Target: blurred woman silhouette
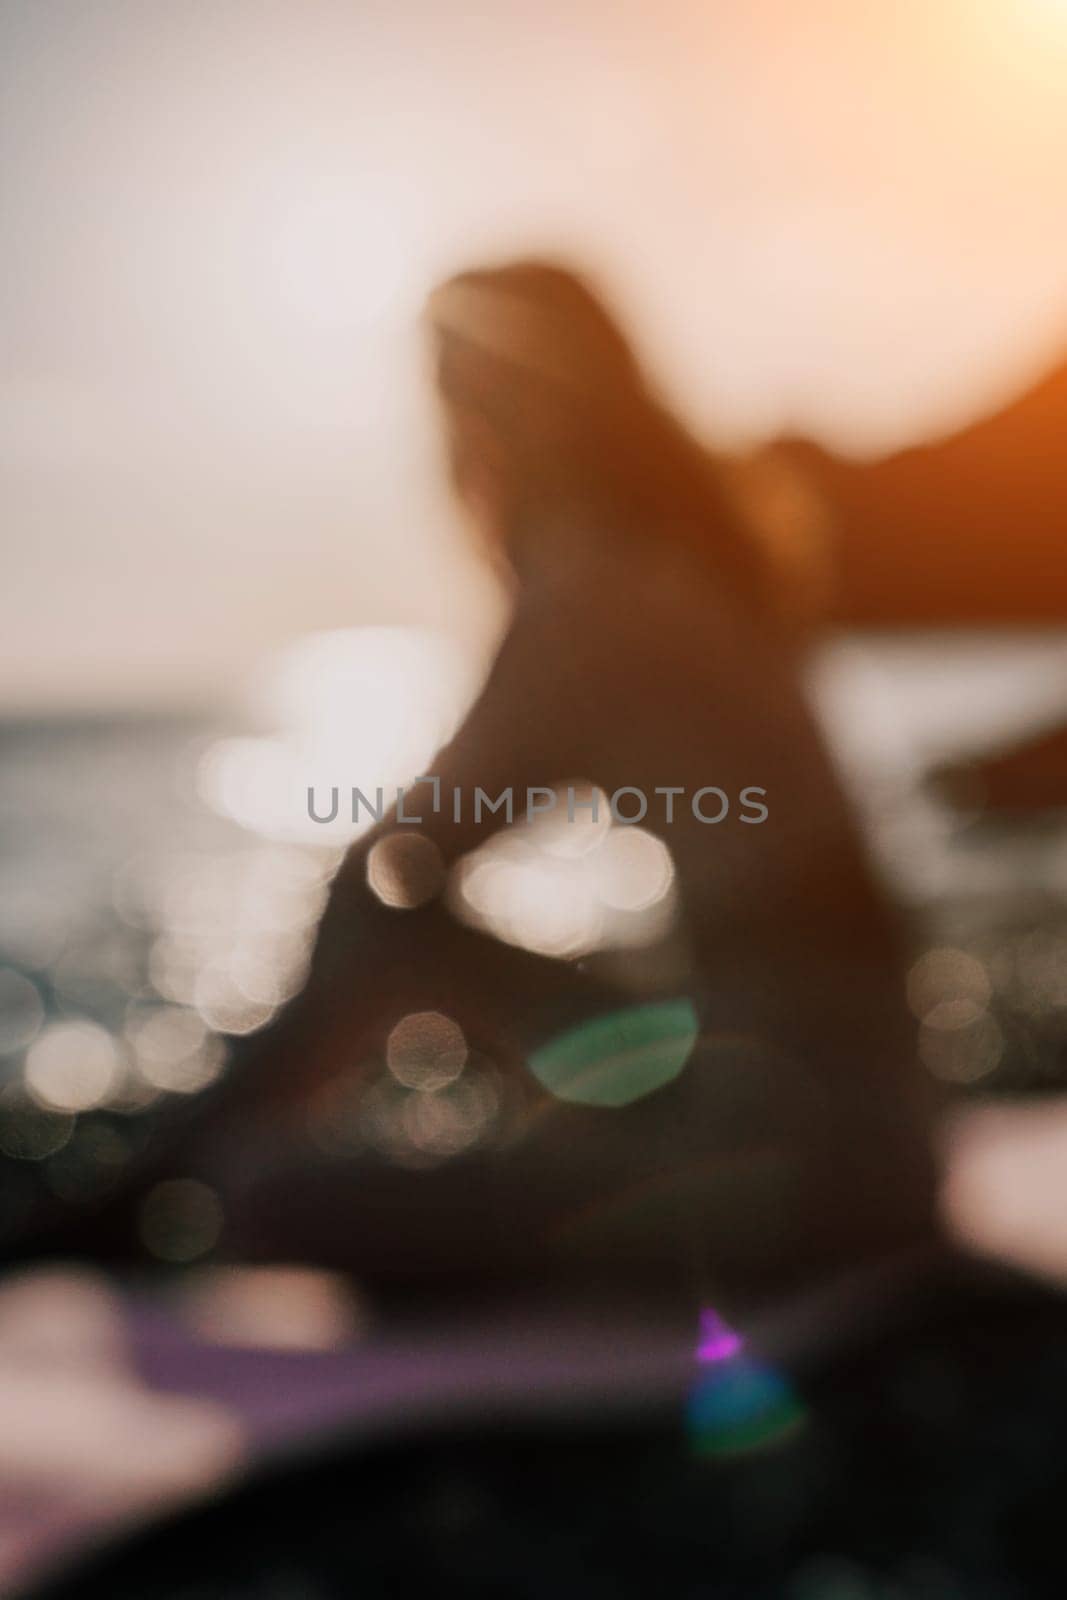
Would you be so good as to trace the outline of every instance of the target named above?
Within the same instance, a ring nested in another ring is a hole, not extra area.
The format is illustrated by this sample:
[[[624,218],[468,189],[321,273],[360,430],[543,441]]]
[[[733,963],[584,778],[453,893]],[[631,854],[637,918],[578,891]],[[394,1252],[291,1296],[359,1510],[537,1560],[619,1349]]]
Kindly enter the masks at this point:
[[[264,1033],[241,1043],[232,1073],[178,1137],[159,1135],[141,1187],[162,1177],[199,1177],[219,1191],[225,1220],[220,1249],[234,1256],[324,1260],[394,1284],[610,1277],[628,1286],[650,1278],[737,1304],[911,1245],[930,1231],[933,1183],[926,1117],[903,1000],[900,935],[799,686],[798,599],[730,469],[707,454],[659,401],[617,324],[583,280],[551,264],[523,262],[455,276],[432,295],[427,314],[453,485],[476,540],[511,588],[512,617],[483,690],[458,734],[430,765],[442,803],[425,784],[407,802],[416,825],[390,815],[350,850],[334,882],[305,989]],[[659,897],[651,932],[566,939],[567,865],[583,870],[565,827],[550,878],[537,879],[537,837],[471,800],[568,786],[614,796],[628,818],[650,800],[639,831],[611,825],[626,907]],[[136,1249],[138,1196],[128,1195],[92,1222],[91,1248]],[[505,916],[473,882],[518,859]],[[657,879],[650,891],[625,885],[643,861]],[[544,938],[546,896],[560,939]]]

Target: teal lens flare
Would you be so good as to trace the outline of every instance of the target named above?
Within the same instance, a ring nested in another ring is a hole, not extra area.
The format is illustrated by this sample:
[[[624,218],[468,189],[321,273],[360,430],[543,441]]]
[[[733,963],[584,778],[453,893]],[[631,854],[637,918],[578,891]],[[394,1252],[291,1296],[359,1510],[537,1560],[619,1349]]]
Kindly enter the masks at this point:
[[[784,1374],[741,1356],[715,1367],[691,1392],[687,1409],[687,1432],[697,1455],[722,1457],[770,1447],[793,1435],[806,1420],[806,1409]]]
[[[698,1037],[699,1023],[691,1001],[682,998],[630,1007],[584,1023],[558,1036],[528,1057],[528,1066],[541,1084],[561,1100],[588,1106],[621,1107],[643,1098],[677,1078],[688,1061]]]

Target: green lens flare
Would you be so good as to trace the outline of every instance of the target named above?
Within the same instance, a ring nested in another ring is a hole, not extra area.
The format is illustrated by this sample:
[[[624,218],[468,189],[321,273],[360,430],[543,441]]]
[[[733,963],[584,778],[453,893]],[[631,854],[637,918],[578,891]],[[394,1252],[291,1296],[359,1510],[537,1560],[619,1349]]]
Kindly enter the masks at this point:
[[[562,1100],[587,1106],[622,1107],[642,1098],[677,1078],[688,1061],[698,1036],[699,1023],[692,1003],[686,997],[627,1008],[582,1024],[559,1035],[528,1057],[529,1068],[545,1088]]]

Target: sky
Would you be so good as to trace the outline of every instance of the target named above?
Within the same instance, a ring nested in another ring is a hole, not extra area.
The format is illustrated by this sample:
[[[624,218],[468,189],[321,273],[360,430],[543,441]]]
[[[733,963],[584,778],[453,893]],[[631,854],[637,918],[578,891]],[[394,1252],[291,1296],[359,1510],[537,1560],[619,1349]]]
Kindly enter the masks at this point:
[[[253,678],[263,657],[310,630],[370,623],[428,623],[465,638],[492,634],[500,600],[466,546],[445,493],[417,321],[426,291],[453,268],[535,250],[582,264],[609,288],[666,389],[706,436],[725,445],[799,427],[852,452],[873,452],[945,429],[1005,397],[1067,349],[1067,211],[1061,206],[1067,137],[1067,0],[498,0],[477,5],[441,0],[188,0],[7,0],[0,12],[0,490],[4,547],[0,610],[0,712],[208,704]]]

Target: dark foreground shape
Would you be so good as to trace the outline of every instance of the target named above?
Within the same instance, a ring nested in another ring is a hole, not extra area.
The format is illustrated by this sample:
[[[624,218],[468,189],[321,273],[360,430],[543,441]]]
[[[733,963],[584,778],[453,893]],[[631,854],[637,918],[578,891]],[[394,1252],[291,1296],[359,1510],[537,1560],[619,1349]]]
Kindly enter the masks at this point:
[[[334,1600],[428,1592],[557,1600],[562,1596],[706,1596],[804,1600],[892,1596],[894,1600],[1021,1600],[1063,1594],[1067,1568],[1061,1528],[1067,1472],[1067,1304],[1026,1284],[979,1275],[966,1284],[944,1278],[842,1340],[830,1325],[823,1348],[776,1370],[747,1355],[700,1372],[720,1387],[710,1396],[699,1387],[669,1406],[624,1393],[613,1408],[499,1415],[400,1437],[357,1439],[249,1482],[221,1501],[162,1523],[35,1593],[34,1600]]]

